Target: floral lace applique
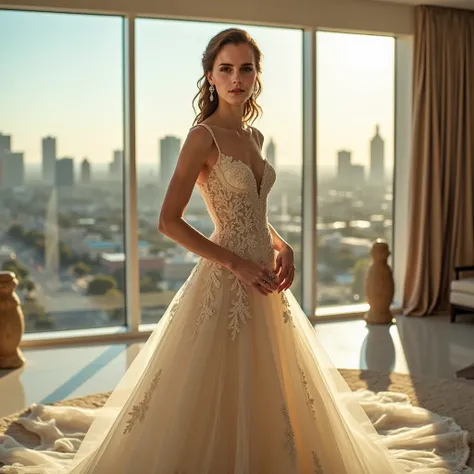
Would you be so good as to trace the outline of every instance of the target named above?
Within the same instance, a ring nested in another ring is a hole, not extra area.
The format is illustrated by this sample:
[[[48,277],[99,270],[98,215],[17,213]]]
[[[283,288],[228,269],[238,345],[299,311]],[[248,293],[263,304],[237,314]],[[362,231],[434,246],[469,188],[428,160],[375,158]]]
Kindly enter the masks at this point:
[[[312,450],[313,461],[314,469],[315,467],[314,474],[324,474],[324,471],[321,465],[318,457],[314,450],[313,452]]]
[[[231,292],[235,292],[236,298],[232,298],[229,314],[230,324],[229,322],[228,328],[230,331],[232,341],[235,341],[237,334],[241,332],[240,322],[245,323],[252,318],[248,300],[248,287],[232,273],[228,277],[234,280],[231,287]]]
[[[124,430],[123,434],[130,433],[132,429],[136,422],[140,422],[144,420],[145,415],[149,408],[150,402],[153,394],[157,387],[161,377],[162,370],[160,369],[158,373],[155,374],[149,387],[144,396],[143,400],[137,404],[133,406],[131,411],[128,414],[130,417]]]
[[[266,197],[269,189],[275,180],[275,173],[269,164],[265,166],[267,170],[262,179],[260,186],[260,199],[256,188],[255,178],[248,165],[239,160],[220,153],[218,160],[212,169],[207,179],[199,185],[208,209],[216,226],[216,232],[222,245],[245,258],[257,258],[259,253],[264,249],[259,247],[259,242],[267,246],[267,242],[272,240],[266,235],[268,232],[266,210],[266,200],[261,198]],[[255,192],[248,192],[251,188]],[[270,179],[273,174],[273,180]]]
[[[284,291],[283,291],[279,294],[281,295],[281,299],[283,306],[283,319],[285,324],[289,322],[290,322],[293,327],[295,327],[295,326],[289,303]]]
[[[271,235],[269,231],[266,210],[266,197],[270,188],[276,179],[274,170],[267,162],[261,181],[259,191],[253,173],[247,164],[223,153],[219,153],[218,159],[205,181],[199,184],[200,190],[216,228],[211,240],[217,244],[232,251],[237,255],[258,262],[263,257],[268,260],[273,257],[271,246]],[[229,277],[232,281],[230,285],[230,300],[228,328],[231,339],[235,341],[243,326],[251,317],[249,298],[249,287],[230,272]],[[215,310],[212,306],[215,296],[214,292],[222,276],[222,272],[213,271],[212,282],[204,289],[203,306],[194,333],[195,338],[204,320],[214,316]]]
[[[201,303],[199,310],[199,316],[194,328],[192,336],[194,341],[197,337],[204,321],[208,320],[214,316],[216,312],[216,309],[214,304],[215,300],[215,296],[214,291],[221,288],[222,268],[218,265],[210,261],[206,261],[203,271],[204,279],[204,285]]]
[[[298,362],[298,367],[300,372],[305,392],[307,405],[311,412],[314,420],[316,420],[316,415],[314,407],[314,402],[315,402],[314,398],[311,397],[308,388],[308,384],[304,370],[302,368]]]
[[[273,239],[269,228],[267,228],[265,232],[264,240],[265,244],[265,250],[266,258],[271,264],[272,269],[274,269],[275,259],[275,250],[273,246]]]
[[[246,166],[244,163],[238,160],[234,160],[231,156],[221,154],[221,161],[227,165],[232,165],[226,167],[224,171],[225,178],[235,187],[240,190],[248,190],[249,183],[248,178],[246,174],[248,170],[241,168]]]
[[[281,410],[284,416],[286,425],[284,434],[285,436],[284,444],[290,458],[294,461],[296,454],[296,448],[294,436],[294,432],[291,421],[286,404],[284,403]]]

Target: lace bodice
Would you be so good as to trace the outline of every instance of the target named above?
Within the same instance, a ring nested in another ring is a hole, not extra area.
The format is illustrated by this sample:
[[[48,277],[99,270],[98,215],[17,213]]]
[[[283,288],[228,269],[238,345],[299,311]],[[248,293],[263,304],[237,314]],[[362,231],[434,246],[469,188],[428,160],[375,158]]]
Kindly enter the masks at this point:
[[[274,169],[266,159],[261,183],[258,183],[251,168],[244,162],[234,157],[222,153],[211,128],[204,124],[199,124],[207,129],[214,139],[219,153],[218,158],[207,179],[198,185],[207,207],[208,211],[215,226],[215,230],[210,237],[211,240],[243,257],[269,265],[273,260],[274,254],[271,234],[268,226],[267,205],[268,195],[276,179],[276,174]]]

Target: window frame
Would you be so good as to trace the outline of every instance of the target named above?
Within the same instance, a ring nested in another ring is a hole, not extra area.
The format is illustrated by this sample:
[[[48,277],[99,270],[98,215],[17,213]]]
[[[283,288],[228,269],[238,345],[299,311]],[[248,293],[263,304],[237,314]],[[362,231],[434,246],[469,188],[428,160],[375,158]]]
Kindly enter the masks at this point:
[[[126,252],[125,267],[126,287],[125,302],[126,322],[124,326],[23,334],[21,348],[97,343],[144,340],[153,332],[157,324],[141,324],[141,316],[139,282],[138,235],[138,196],[136,150],[136,118],[135,61],[136,19],[151,17],[132,13],[102,12],[84,12],[76,10],[43,9],[51,13],[91,14],[99,16],[103,14],[118,16],[123,19],[123,65],[124,83],[123,96],[124,118],[124,149],[123,172],[124,180],[125,244]],[[302,308],[312,322],[353,318],[359,318],[368,310],[368,305],[353,305],[352,312],[349,307],[316,308],[316,283],[317,237],[316,233],[317,211],[317,113],[316,36],[318,31],[329,31],[315,27],[297,27],[286,25],[272,25],[301,30],[303,37],[303,65],[302,98],[303,104],[302,139],[302,219]],[[408,208],[408,190],[411,156],[411,98],[413,50],[413,35],[386,34],[395,38],[395,139],[393,189],[393,241],[392,258],[396,291],[394,302],[395,313],[399,312],[402,296],[408,233],[408,226],[406,216]],[[27,10],[24,6],[5,10]],[[337,32],[354,33],[345,29]]]

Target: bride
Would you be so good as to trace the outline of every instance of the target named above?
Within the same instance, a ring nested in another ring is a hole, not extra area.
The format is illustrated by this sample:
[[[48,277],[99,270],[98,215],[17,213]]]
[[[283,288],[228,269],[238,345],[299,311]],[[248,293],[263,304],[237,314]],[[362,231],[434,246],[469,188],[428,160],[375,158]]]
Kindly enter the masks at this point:
[[[465,464],[469,453],[466,434],[454,421],[410,405],[405,395],[393,393],[352,392],[324,352],[313,328],[290,291],[295,271],[293,251],[272,226],[267,219],[267,198],[276,179],[275,169],[261,156],[264,135],[250,124],[261,114],[257,101],[261,88],[261,53],[255,41],[243,30],[233,28],[222,31],[211,39],[202,57],[203,72],[198,97],[199,113],[183,147],[160,214],[159,231],[201,258],[103,408],[92,410],[70,407],[31,406],[31,413],[16,421],[41,437],[38,449],[29,449],[7,435],[1,438],[0,451],[1,473],[32,474],[361,474],[423,474],[473,473]],[[199,188],[215,227],[209,239],[188,225],[182,217],[195,184]]]

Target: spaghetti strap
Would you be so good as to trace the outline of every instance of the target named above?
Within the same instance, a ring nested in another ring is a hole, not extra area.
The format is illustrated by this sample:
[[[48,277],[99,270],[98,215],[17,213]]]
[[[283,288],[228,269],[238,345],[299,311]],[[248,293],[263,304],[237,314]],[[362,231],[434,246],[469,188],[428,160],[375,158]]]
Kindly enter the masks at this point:
[[[221,151],[218,143],[214,133],[212,129],[209,125],[202,123],[200,123],[195,126],[201,126],[205,128],[211,135],[213,139],[219,153],[220,155],[221,153]]]

